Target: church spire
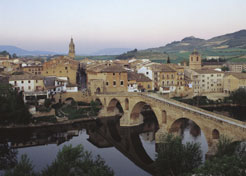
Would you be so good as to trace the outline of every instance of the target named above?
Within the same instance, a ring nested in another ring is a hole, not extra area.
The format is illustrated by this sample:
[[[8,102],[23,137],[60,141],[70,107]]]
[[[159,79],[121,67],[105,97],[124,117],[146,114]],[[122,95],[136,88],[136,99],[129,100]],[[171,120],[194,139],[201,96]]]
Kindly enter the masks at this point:
[[[69,52],[68,56],[72,58],[73,60],[75,57],[75,47],[72,36],[70,41],[69,48]]]

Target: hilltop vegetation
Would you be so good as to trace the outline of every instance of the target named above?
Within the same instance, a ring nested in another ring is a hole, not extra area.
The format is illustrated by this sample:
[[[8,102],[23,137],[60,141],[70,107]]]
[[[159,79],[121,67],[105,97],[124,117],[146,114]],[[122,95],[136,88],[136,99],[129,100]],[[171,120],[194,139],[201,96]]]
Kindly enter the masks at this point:
[[[115,58],[120,58],[125,59],[133,57],[139,59],[149,59],[153,61],[165,63],[169,55],[172,62],[176,63],[180,62],[184,60],[188,60],[190,53],[195,49],[201,53],[203,58],[207,56],[219,56],[224,59],[231,62],[246,62],[246,30],[242,30],[237,32],[220,36],[215,37],[208,40],[198,38],[191,36],[192,37],[187,37],[180,41],[175,41],[164,46],[156,48],[152,48],[135,52],[131,51],[121,55]]]

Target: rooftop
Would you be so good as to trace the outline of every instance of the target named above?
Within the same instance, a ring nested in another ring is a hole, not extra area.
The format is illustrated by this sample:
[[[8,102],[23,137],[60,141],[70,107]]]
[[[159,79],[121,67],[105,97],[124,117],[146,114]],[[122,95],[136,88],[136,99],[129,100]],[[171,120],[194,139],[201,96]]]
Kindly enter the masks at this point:
[[[127,75],[128,76],[128,80],[136,80],[138,82],[151,82],[152,80],[144,75],[145,74],[133,72],[128,72]]]

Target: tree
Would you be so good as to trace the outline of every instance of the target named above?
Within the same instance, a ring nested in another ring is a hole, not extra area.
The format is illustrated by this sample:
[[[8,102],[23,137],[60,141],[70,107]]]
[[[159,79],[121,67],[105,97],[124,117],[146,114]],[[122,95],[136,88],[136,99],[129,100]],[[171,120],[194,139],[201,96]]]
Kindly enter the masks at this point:
[[[15,52],[12,56],[12,58],[18,58],[18,57]]]
[[[0,82],[0,115],[1,113],[0,120],[0,124],[5,124],[5,125],[10,123],[21,124],[25,124],[29,123],[31,118],[31,114],[29,113],[28,108],[25,104],[23,100],[23,99],[21,91],[20,93],[13,89],[11,85],[7,84],[1,84]]]
[[[167,62],[167,63],[171,63],[170,58],[168,55]]]
[[[99,156],[98,155],[94,161],[90,152],[85,151],[81,144],[75,147],[71,147],[73,146],[71,145],[68,146],[64,146],[62,150],[58,152],[56,159],[52,162],[52,164],[42,171],[42,175],[45,176],[51,176],[55,175],[64,176],[83,175],[94,176],[100,175],[101,176],[109,176],[114,175],[113,171],[106,165],[104,160]]]
[[[220,69],[223,71],[229,71],[229,67],[225,66],[224,66]]]
[[[28,155],[22,155],[21,158],[20,162],[18,162],[18,164],[13,168],[15,169],[9,170],[5,173],[5,176],[33,176],[37,175],[33,170],[34,166],[32,164],[30,160],[27,156]]]
[[[232,140],[225,137],[222,137],[219,141],[217,148],[218,150],[216,154],[212,159],[205,161],[204,165],[197,169],[195,169],[195,175],[202,176],[219,176],[217,175],[226,176],[232,176],[230,175],[237,176],[245,176],[246,174],[246,142],[232,142]]]
[[[17,156],[17,151],[15,149],[11,149],[10,145],[6,142],[5,143],[1,143],[0,146],[0,170],[4,170],[13,168],[17,163],[17,159],[16,154]]]
[[[229,97],[232,101],[234,104],[242,105],[246,105],[246,89],[242,88],[239,88],[239,89],[231,93]]]
[[[160,175],[167,175],[176,176],[190,173],[193,169],[198,167],[201,164],[202,160],[202,152],[200,146],[200,144],[196,143],[190,143],[182,144],[182,140],[181,137],[177,136],[173,136],[172,134],[165,134],[161,139],[161,143],[158,144],[158,152],[157,157],[155,161],[155,165],[158,173]]]
[[[84,150],[81,144],[73,148],[72,145],[65,146],[58,153],[55,160],[48,166],[39,173],[35,173],[33,170],[34,167],[31,162],[27,155],[22,155],[19,163],[11,170],[7,170],[4,176],[39,176],[37,175],[44,176],[74,176],[78,175],[95,176],[113,176],[114,174],[113,170],[105,164],[105,161],[98,155],[94,160],[90,152]]]

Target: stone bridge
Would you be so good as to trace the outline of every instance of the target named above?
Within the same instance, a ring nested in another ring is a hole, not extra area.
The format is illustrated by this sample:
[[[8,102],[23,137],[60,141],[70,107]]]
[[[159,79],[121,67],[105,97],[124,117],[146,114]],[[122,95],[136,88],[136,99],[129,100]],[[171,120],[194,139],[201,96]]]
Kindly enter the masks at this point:
[[[221,135],[227,136],[235,141],[240,141],[246,139],[246,123],[241,121],[236,120],[225,116],[216,114],[199,108],[176,101],[171,99],[167,99],[156,94],[146,93],[117,93],[113,94],[98,94],[94,96],[94,101],[100,101],[102,108],[98,117],[112,116],[116,115],[120,113],[122,114],[120,121],[120,126],[136,126],[142,124],[144,119],[142,113],[146,108],[151,109],[154,113],[157,119],[159,125],[159,129],[156,134],[156,142],[159,142],[161,134],[168,132],[180,132],[182,125],[182,120],[187,119],[191,120],[196,123],[204,134],[208,144],[210,154],[214,153],[217,142]]]

